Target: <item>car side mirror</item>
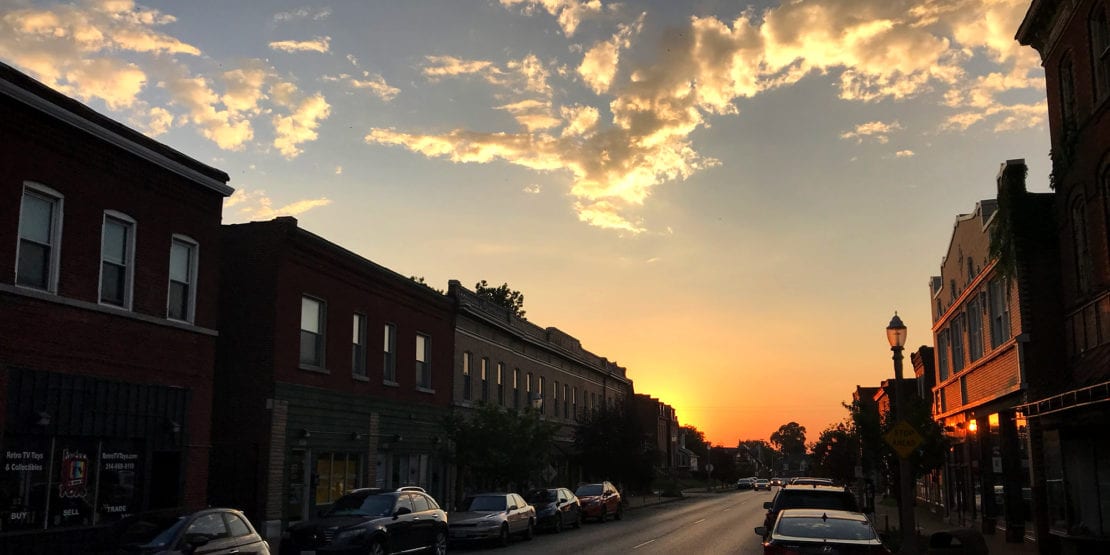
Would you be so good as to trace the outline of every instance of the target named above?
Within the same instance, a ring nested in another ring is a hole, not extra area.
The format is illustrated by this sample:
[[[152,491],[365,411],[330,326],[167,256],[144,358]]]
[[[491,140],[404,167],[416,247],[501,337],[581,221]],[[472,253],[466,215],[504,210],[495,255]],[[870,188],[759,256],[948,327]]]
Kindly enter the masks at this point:
[[[771,509],[772,503],[773,502],[765,501],[763,504],[763,508],[769,510]]]
[[[509,512],[514,511],[519,509],[520,508],[516,505],[511,505],[508,507],[506,512]]]
[[[755,534],[764,537],[767,535],[767,528],[764,526],[759,526],[754,529]]]
[[[209,543],[211,538],[205,534],[186,534],[184,540],[184,553],[191,554],[197,549]]]
[[[401,507],[396,510],[394,514],[394,518],[396,518],[408,514],[412,513],[412,510],[408,507]]]

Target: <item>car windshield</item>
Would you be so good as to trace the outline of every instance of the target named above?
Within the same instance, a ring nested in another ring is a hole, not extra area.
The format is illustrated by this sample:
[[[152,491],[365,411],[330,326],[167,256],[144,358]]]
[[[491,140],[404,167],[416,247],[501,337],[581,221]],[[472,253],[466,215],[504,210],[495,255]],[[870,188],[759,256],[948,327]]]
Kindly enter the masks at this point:
[[[392,514],[395,500],[395,495],[367,493],[354,493],[340,497],[326,514],[326,516],[387,516]]]
[[[555,492],[552,490],[534,490],[525,495],[525,500],[531,503],[538,503],[551,502],[555,501]]]
[[[857,520],[811,516],[800,517],[788,516],[781,519],[774,533],[778,535],[818,539],[839,540],[876,540],[876,533],[872,526],[865,520]]]
[[[481,495],[469,497],[463,501],[463,511],[503,511],[507,508],[505,496],[497,495]]]
[[[600,484],[592,484],[590,485],[585,485],[581,486],[576,490],[575,494],[578,496],[597,496],[602,495],[603,490],[603,486]]]

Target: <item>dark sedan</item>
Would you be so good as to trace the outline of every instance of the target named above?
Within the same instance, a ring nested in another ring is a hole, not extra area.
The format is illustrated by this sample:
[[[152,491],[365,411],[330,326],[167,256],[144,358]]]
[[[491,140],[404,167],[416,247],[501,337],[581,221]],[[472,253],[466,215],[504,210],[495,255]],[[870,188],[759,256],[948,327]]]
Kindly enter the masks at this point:
[[[582,515],[580,502],[573,492],[565,488],[536,489],[525,495],[525,500],[535,508],[538,528],[550,529],[557,533],[561,532],[566,526],[580,527]]]
[[[145,513],[126,518],[115,526],[119,533],[116,553],[132,555],[177,555],[181,554],[208,555],[236,554],[251,555],[269,555],[268,546],[241,512],[233,509],[211,508],[184,515],[167,512]]]
[[[367,488],[353,491],[341,497],[319,518],[295,524],[282,536],[280,555],[321,555],[405,553],[426,551],[441,555],[447,551],[447,516],[434,499],[425,493],[408,488],[396,491]]]
[[[764,537],[763,544],[765,555],[777,555],[785,553],[799,553],[858,555],[890,555],[866,515],[858,512],[827,509],[785,509],[779,513],[772,530],[762,526],[755,528],[756,534]]]

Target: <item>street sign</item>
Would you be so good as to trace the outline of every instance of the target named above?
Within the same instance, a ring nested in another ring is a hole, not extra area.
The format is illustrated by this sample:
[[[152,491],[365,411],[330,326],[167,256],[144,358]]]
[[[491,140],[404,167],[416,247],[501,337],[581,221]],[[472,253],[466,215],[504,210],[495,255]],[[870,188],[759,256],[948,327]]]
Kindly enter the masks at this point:
[[[902,459],[908,458],[910,454],[920,446],[923,441],[922,436],[909,424],[903,420],[895,424],[893,428],[884,435],[884,439]]]

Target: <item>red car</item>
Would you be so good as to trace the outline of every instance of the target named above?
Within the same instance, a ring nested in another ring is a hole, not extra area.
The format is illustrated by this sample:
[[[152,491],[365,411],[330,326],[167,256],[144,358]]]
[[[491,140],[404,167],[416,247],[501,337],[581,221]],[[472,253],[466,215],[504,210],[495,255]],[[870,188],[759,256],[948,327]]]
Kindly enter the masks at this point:
[[[580,485],[574,493],[580,500],[582,518],[595,518],[604,523],[610,515],[619,521],[623,516],[623,507],[621,495],[617,489],[609,482],[605,482]]]

